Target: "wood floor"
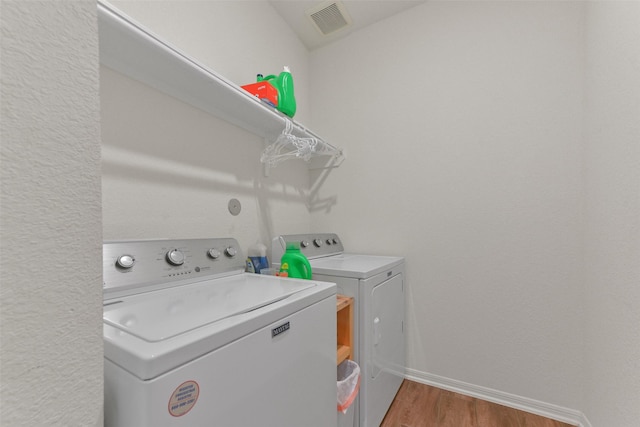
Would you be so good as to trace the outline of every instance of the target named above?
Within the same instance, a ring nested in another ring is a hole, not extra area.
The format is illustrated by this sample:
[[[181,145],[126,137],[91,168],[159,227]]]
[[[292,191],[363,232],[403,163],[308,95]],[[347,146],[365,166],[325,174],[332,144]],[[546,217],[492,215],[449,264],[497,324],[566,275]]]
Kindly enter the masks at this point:
[[[543,417],[474,398],[407,380],[404,380],[380,427],[570,427],[570,425]]]

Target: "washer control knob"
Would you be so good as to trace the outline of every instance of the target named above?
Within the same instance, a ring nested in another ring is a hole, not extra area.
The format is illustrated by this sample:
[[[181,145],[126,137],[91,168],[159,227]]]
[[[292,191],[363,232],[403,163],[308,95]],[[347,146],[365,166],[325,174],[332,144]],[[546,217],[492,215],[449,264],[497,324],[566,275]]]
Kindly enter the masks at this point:
[[[332,240],[333,244],[338,244],[338,243],[337,239],[333,238]]]
[[[327,239],[326,241],[327,245],[332,245],[333,243],[331,239]]]
[[[122,268],[127,269],[131,268],[135,263],[135,260],[133,256],[129,255],[121,255],[117,260],[116,262],[117,266]]]
[[[167,262],[172,265],[177,266],[181,265],[184,263],[185,257],[183,253],[178,249],[172,249],[167,252],[166,257]]]
[[[215,259],[219,258],[221,254],[220,251],[214,248],[210,248],[207,253],[210,258]]]
[[[319,248],[320,247],[322,246],[323,242],[321,239],[314,239],[313,242],[315,246]]]
[[[232,246],[230,246],[225,249],[225,255],[226,255],[231,258],[233,258],[237,253],[237,249]]]
[[[300,246],[303,248],[305,248],[309,246],[309,241],[305,240],[304,240],[300,242]]]

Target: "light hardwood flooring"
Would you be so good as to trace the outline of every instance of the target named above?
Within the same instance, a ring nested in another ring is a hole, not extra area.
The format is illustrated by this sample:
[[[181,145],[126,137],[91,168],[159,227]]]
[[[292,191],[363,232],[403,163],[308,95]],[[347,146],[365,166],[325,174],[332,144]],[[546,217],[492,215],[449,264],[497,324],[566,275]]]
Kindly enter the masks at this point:
[[[380,427],[572,427],[567,424],[522,411],[452,392],[407,380],[404,380]]]

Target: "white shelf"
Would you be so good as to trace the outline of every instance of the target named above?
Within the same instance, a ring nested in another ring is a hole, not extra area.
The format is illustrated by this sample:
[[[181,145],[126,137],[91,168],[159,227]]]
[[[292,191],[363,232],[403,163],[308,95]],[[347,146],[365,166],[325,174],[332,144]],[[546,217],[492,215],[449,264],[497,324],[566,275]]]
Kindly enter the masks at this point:
[[[270,141],[274,141],[284,129],[288,119],[293,125],[293,135],[303,138],[316,138],[319,142],[316,155],[339,158],[343,156],[342,149],[327,143],[320,137],[303,126],[263,103],[233,83],[180,52],[158,38],[107,3],[98,1],[98,12],[100,63],[110,68],[238,126]]]

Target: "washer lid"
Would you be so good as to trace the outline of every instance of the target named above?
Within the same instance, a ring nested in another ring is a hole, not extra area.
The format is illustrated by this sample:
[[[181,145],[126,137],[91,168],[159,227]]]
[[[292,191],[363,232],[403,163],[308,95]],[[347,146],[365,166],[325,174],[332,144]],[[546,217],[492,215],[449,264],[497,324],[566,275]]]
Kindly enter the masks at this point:
[[[365,279],[374,276],[403,263],[405,258],[399,257],[395,257],[371,255],[351,254],[344,254],[312,259],[310,261],[313,273],[331,276],[346,277]]]
[[[243,273],[237,275],[200,282],[107,301],[104,310],[104,358],[142,380],[149,380],[229,344],[253,332],[277,325],[285,318],[327,298],[335,298],[336,285],[315,280],[287,279],[271,276]],[[128,319],[123,316],[134,316]]]
[[[313,287],[317,283],[309,281],[268,280],[263,276],[243,274],[217,280],[209,280],[148,293],[126,297],[105,306],[103,317],[104,323],[143,340],[149,342],[159,342],[242,313],[248,312],[284,299],[295,293]]]

